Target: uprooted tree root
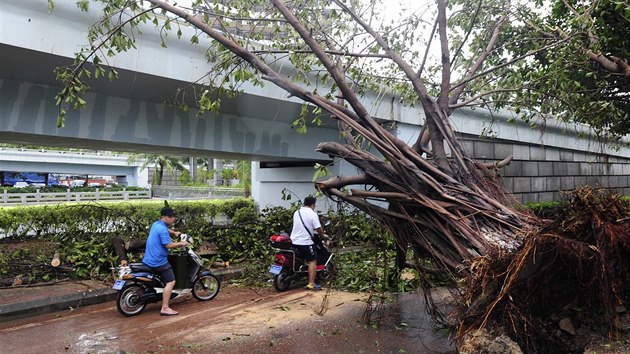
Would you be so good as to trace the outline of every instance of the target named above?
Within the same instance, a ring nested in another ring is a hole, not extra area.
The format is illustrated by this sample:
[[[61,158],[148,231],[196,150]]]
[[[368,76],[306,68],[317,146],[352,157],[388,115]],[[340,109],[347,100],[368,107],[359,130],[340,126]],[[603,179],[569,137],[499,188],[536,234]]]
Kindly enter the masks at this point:
[[[618,195],[608,194],[589,188],[583,188],[570,194],[565,208],[560,210],[554,221],[548,221],[546,225],[528,234],[525,242],[517,253],[483,257],[474,261],[471,268],[472,274],[468,279],[464,301],[466,308],[463,312],[458,330],[458,344],[481,329],[498,335],[505,334],[516,341],[525,353],[563,353],[581,351],[586,343],[580,343],[571,331],[575,328],[586,328],[603,331],[612,339],[620,333],[620,313],[630,294],[630,204]]]

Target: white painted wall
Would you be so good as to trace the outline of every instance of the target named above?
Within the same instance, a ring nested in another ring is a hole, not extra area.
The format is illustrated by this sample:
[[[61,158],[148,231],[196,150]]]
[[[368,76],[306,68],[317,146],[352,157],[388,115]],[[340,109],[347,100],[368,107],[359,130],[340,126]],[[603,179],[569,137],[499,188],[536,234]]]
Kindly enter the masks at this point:
[[[316,195],[317,192],[314,186],[313,178],[315,169],[311,167],[281,168],[267,168],[261,169],[259,162],[252,162],[252,197],[258,204],[261,209],[267,206],[278,206],[289,207],[292,202],[303,201],[306,196],[311,195]],[[351,175],[357,173],[356,168],[345,162],[341,161],[334,164],[330,169],[332,175]],[[335,207],[328,198],[322,196],[318,196],[317,210],[324,211]],[[282,191],[285,189],[291,192],[291,200],[282,200]]]

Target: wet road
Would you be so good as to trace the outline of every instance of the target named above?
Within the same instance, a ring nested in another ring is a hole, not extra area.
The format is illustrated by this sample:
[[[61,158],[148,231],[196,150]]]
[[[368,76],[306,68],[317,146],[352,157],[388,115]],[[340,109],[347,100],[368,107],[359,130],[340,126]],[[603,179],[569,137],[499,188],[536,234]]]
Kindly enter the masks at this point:
[[[209,302],[200,302],[188,297],[174,301],[173,308],[181,312],[179,316],[163,317],[159,315],[159,305],[152,304],[139,316],[125,318],[118,313],[113,302],[24,319],[0,323],[0,353],[272,353],[415,353],[454,352],[453,347],[443,332],[432,327],[423,310],[424,301],[420,295],[404,295],[396,305],[373,307],[373,315],[379,319],[379,324],[365,324],[362,319],[366,311],[365,295],[341,292],[310,292],[300,289],[279,293],[271,289],[253,289],[224,286],[216,299]],[[317,313],[323,308],[327,309],[323,316]]]

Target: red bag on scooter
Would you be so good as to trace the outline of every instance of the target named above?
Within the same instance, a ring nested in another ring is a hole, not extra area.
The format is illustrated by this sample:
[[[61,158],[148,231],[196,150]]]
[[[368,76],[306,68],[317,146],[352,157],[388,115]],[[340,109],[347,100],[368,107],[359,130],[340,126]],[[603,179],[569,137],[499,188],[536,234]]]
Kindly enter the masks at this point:
[[[288,234],[284,233],[280,233],[282,234],[275,234],[270,237],[270,239],[272,247],[280,249],[290,249],[290,248],[292,244],[291,240]]]

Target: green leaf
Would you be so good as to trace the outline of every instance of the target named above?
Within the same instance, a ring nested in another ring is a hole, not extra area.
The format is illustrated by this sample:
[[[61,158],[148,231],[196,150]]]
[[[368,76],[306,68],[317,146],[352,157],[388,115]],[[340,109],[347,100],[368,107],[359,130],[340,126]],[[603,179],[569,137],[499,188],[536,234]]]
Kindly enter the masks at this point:
[[[109,80],[112,81],[116,79],[118,79],[118,73],[114,68],[110,69],[108,76]]]
[[[56,125],[58,128],[62,128],[65,126],[65,122],[66,110],[64,109],[60,109],[59,112],[59,114],[57,118]]]
[[[331,175],[331,174],[327,166],[322,165],[318,163],[316,163],[314,169],[315,167],[315,172],[313,176],[313,182],[314,182],[318,180]]]
[[[88,12],[89,8],[89,0],[78,0],[77,3],[77,5],[82,11],[87,12]]]

